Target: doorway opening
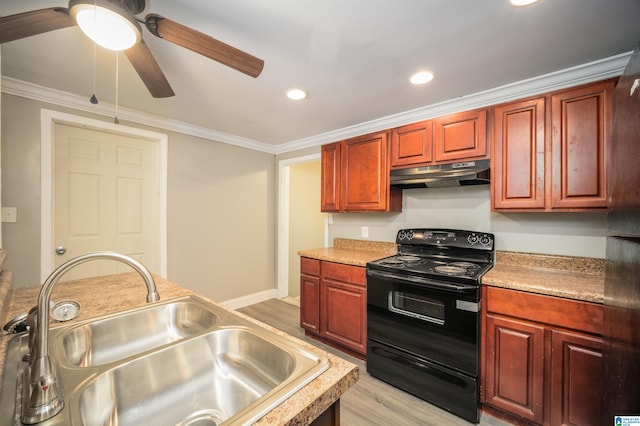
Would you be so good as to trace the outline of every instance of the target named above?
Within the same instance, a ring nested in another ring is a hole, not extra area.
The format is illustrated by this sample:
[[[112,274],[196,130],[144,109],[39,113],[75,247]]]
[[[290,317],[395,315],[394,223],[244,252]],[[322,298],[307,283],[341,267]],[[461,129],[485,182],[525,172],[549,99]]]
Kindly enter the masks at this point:
[[[278,255],[277,276],[278,296],[294,303],[299,295],[299,282],[300,276],[298,250],[324,247],[328,246],[328,214],[320,212],[320,154],[316,154],[279,161],[278,228]]]

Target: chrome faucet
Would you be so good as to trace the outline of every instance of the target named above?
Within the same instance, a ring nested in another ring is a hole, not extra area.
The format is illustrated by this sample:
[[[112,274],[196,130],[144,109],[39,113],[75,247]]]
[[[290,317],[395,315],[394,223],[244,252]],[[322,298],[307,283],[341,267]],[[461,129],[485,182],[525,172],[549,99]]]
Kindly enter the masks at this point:
[[[109,259],[125,263],[141,275],[147,287],[147,302],[155,302],[160,299],[155,283],[150,273],[140,262],[126,255],[110,252],[96,252],[82,255],[68,261],[57,268],[51,273],[42,286],[38,297],[37,314],[34,330],[30,330],[30,341],[34,345],[30,350],[30,368],[26,368],[23,378],[23,393],[25,397],[22,403],[22,424],[35,424],[53,417],[63,409],[64,401],[55,371],[49,356],[48,347],[49,312],[50,296],[54,286],[64,274],[77,265],[93,260]]]

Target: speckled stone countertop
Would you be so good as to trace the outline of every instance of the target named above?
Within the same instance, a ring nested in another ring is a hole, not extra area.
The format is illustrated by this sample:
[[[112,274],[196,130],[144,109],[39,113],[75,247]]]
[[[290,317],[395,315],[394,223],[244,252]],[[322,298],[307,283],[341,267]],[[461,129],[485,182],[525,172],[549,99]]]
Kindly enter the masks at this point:
[[[508,252],[497,251],[495,265],[489,272],[482,277],[482,283],[486,285],[505,288],[602,304],[604,300],[604,259]]]
[[[231,312],[310,349],[315,350],[328,357],[330,364],[330,368],[255,423],[257,425],[296,425],[309,424],[342,396],[359,378],[359,371],[357,366],[294,337],[260,322],[252,318],[218,304]],[[57,284],[52,293],[51,299],[57,301],[72,299],[78,301],[81,305],[80,315],[73,321],[77,321],[144,305],[146,298],[146,288],[137,272],[71,281]],[[14,288],[7,316],[3,319],[3,323],[21,313],[27,312],[35,304],[40,287]],[[166,300],[195,293],[159,277],[154,276],[161,299]],[[4,366],[4,360],[7,343],[13,335],[2,334],[0,341],[0,365]]]
[[[304,257],[358,266],[366,266],[367,262],[390,256],[397,252],[397,245],[393,243],[372,241],[350,239],[338,238],[334,238],[334,247],[299,250],[297,254]]]

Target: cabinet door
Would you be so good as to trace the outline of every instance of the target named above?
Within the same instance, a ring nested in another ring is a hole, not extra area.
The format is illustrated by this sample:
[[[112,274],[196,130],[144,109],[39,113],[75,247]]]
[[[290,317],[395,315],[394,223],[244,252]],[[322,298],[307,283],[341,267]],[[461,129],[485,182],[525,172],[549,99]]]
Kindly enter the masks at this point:
[[[355,351],[361,354],[366,354],[366,288],[360,286],[338,281],[323,279],[321,289],[322,310],[321,321],[321,334],[326,338]]]
[[[602,386],[601,375],[603,370],[602,349],[602,338],[556,330],[552,330],[551,378],[551,425],[560,425],[595,426],[601,424],[601,408]]]
[[[390,193],[388,177],[389,177],[387,131],[374,134],[355,138],[343,142],[341,156],[341,176],[342,182],[341,191],[341,208],[345,211],[383,211],[396,210],[397,206],[393,205],[390,207],[390,197],[394,195]]]
[[[494,210],[525,209],[544,209],[545,205],[545,98],[539,98],[502,105],[494,108],[494,134],[492,160],[492,176],[491,180]]]
[[[432,161],[433,122],[430,120],[408,125],[393,129],[391,136],[391,168],[402,167],[428,163]]]
[[[486,327],[487,337],[485,382],[486,392],[486,403],[534,422],[542,423],[543,417],[544,353],[544,330],[542,326],[527,322],[514,320],[488,314]]]
[[[569,209],[574,208],[606,208],[607,203],[606,178],[606,155],[610,129],[612,97],[614,86],[612,80],[554,94],[551,99],[552,140],[551,161],[551,208]]]
[[[319,333],[319,317],[320,309],[319,305],[320,299],[320,260],[300,257],[300,268],[301,272],[300,281],[300,326],[314,333]]]
[[[434,123],[435,162],[444,162],[487,157],[487,136],[486,132],[487,110],[484,109],[463,112],[443,117],[436,119]]]
[[[339,190],[341,182],[340,176],[341,168],[340,160],[341,148],[341,144],[338,142],[321,146],[321,212],[335,212],[339,211],[340,205],[340,192]]]

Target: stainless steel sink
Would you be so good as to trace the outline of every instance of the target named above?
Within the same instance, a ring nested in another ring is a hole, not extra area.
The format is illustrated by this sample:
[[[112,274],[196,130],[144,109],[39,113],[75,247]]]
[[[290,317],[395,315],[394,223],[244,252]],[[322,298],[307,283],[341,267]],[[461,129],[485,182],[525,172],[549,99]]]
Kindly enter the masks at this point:
[[[72,418],[81,418],[84,424],[97,425],[129,425],[152,424],[183,425],[191,424],[206,425],[218,425],[227,420],[244,424],[254,421],[305,384],[309,373],[320,368],[317,357],[293,348],[287,343],[246,328],[235,327],[213,331],[197,338],[188,340],[119,366],[100,374],[78,393],[78,403],[74,405]]]
[[[315,378],[329,367],[328,359],[320,352],[316,353],[218,306],[194,296],[189,296],[83,322],[52,328],[50,336],[50,354],[60,380],[65,403],[63,410],[41,425],[125,425],[158,424],[190,426],[251,424]],[[26,364],[21,358],[27,351],[27,335],[20,335],[9,342],[0,397],[0,425],[19,425],[20,412],[16,413],[17,396],[21,391],[19,377]],[[10,419],[3,413],[12,413]]]
[[[83,323],[65,330],[52,338],[52,345],[61,345],[63,355],[62,360],[79,367],[96,366],[117,361],[194,335],[215,326],[219,321],[219,316],[212,311],[212,306],[194,298],[154,303],[143,308],[108,316],[101,319]]]

